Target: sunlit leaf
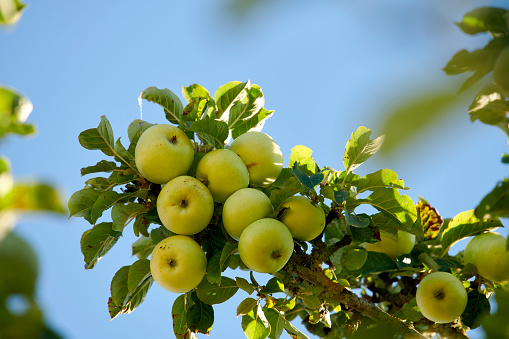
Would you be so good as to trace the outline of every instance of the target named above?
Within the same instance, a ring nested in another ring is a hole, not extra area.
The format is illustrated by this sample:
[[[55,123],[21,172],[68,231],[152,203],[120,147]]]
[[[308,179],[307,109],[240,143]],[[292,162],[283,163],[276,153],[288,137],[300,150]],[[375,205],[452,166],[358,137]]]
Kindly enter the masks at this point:
[[[112,222],[105,222],[98,224],[84,233],[81,239],[81,251],[84,256],[85,266],[86,269],[92,269],[97,263],[116,243],[121,235],[122,233],[112,230]]]
[[[68,207],[70,212],[70,216],[82,217],[90,223],[93,224],[91,215],[92,207],[98,198],[102,193],[90,187],[87,187],[74,193],[70,198],[68,203]]]
[[[465,14],[460,23],[456,23],[464,33],[471,34],[475,34],[485,32],[508,34],[508,27],[506,21],[508,10],[503,8],[489,7],[479,7]]]
[[[105,154],[109,156],[114,156],[114,138],[112,128],[106,116],[101,116],[101,121],[98,127],[86,130],[80,133],[78,138],[81,145],[85,148],[91,150],[101,150]]]
[[[125,204],[121,203],[116,203],[113,207],[111,211],[111,216],[113,223],[113,230],[117,231],[122,232],[126,225],[127,225],[137,217],[137,216],[146,212],[146,208],[144,205],[136,203],[129,203]]]
[[[384,140],[384,135],[370,141],[371,130],[361,125],[351,136],[346,145],[344,155],[344,165],[346,172],[352,171],[368,159],[380,149]]]
[[[228,136],[228,128],[227,124],[223,121],[211,119],[206,119],[193,122],[188,130],[194,132],[205,141],[216,148],[224,148],[224,143]]]
[[[173,92],[168,89],[159,89],[155,87],[149,87],[140,93],[140,99],[144,99],[151,102],[155,103],[161,106],[164,110],[166,119],[174,124],[178,124],[182,116],[183,112],[183,107],[182,103],[178,97]]]
[[[221,285],[219,286],[210,283],[207,279],[203,279],[201,283],[198,286],[196,292],[200,300],[210,305],[222,303],[229,299],[236,293],[238,289],[236,281],[230,278],[222,276],[221,281]]]
[[[128,282],[127,282],[129,293],[134,293],[142,281],[146,280],[151,273],[150,270],[150,260],[146,259],[142,259],[133,263],[130,267],[128,274]]]

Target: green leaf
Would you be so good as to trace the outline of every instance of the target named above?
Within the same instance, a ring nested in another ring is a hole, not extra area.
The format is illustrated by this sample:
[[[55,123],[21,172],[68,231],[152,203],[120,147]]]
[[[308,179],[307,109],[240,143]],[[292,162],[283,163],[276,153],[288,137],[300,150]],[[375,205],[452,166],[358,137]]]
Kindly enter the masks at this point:
[[[378,171],[370,174],[368,174],[361,179],[353,182],[351,184],[357,187],[357,195],[367,190],[373,191],[379,188],[386,188],[405,189],[409,189],[404,185],[404,181],[402,179],[398,179],[398,175],[393,171],[389,169],[382,169]]]
[[[150,237],[148,237],[142,236],[132,244],[132,256],[136,255],[139,259],[145,259],[151,254],[153,249],[156,245]]]
[[[491,307],[489,302],[485,295],[477,290],[472,290],[468,292],[468,299],[466,307],[461,317],[461,322],[470,328],[470,329],[474,329],[480,326],[483,319],[489,315],[491,310]]]
[[[193,122],[189,128],[189,131],[195,132],[196,134],[206,142],[216,148],[224,148],[224,143],[228,136],[228,128],[227,124],[223,121],[211,119],[206,119]]]
[[[493,190],[484,197],[476,208],[475,213],[476,217],[482,219],[486,217],[500,217],[504,218],[509,217],[509,199],[507,199],[509,195],[509,179],[504,179],[503,181],[499,182]]]
[[[348,248],[342,257],[342,263],[347,270],[352,271],[358,270],[362,268],[367,260],[368,252],[364,249],[358,249]]]
[[[130,168],[134,170],[133,171],[137,172],[137,170],[134,155],[133,155],[127,151],[121,143],[120,140],[122,138],[118,138],[114,146],[114,150],[116,154],[115,156],[115,160],[125,164],[125,165]]]
[[[145,280],[151,276],[150,265],[150,260],[146,259],[142,259],[133,263],[130,267],[128,275],[128,287],[129,293],[134,293],[136,289],[137,289],[141,282]]]
[[[376,227],[374,225],[370,225],[367,227],[362,228],[356,227],[350,228],[353,240],[360,243],[374,243],[381,240],[380,237],[380,230]]]
[[[184,86],[182,89],[182,93],[185,99],[188,103],[195,99],[204,99],[213,100],[208,90],[207,90],[202,86],[197,84],[193,84],[185,88]]]
[[[242,317],[242,327],[247,338],[250,339],[264,339],[268,337],[271,331],[270,325],[263,312],[263,311],[259,304],[258,307],[252,311]]]
[[[234,102],[229,111],[228,124],[229,129],[233,129],[243,124],[251,118],[261,110],[265,102],[262,91],[258,85],[253,85],[248,89],[246,89],[247,95],[239,101]]]
[[[246,298],[238,305],[237,310],[237,317],[240,315],[245,315],[252,311],[257,304],[257,300],[252,298]]]
[[[96,264],[116,243],[121,235],[122,233],[112,230],[112,222],[104,222],[99,224],[84,233],[81,239],[81,251],[84,256],[85,265],[85,269],[92,269]]]
[[[250,82],[248,81],[243,83],[238,81],[234,81],[226,84],[222,86],[217,89],[214,95],[217,107],[216,118],[222,118],[224,114],[229,114],[230,107],[236,102],[242,100],[246,95],[245,87],[250,87]]]
[[[117,203],[125,201],[132,197],[138,196],[147,192],[146,188],[144,190],[138,190],[140,191],[122,193],[118,193],[112,190],[103,192],[97,199],[92,207],[91,216],[91,220],[94,224],[102,214],[105,211]]]
[[[81,175],[83,176],[89,174],[101,172],[111,172],[117,170],[117,166],[115,162],[105,161],[107,160],[100,160],[96,165],[92,166],[85,167],[81,169]]]
[[[144,131],[151,127],[155,125],[147,122],[140,119],[136,119],[130,123],[128,127],[128,138],[131,143],[132,146],[133,142],[133,139],[139,139],[139,138]]]
[[[47,211],[56,212],[64,214],[66,210],[63,205],[58,191],[50,185],[42,183],[32,183],[30,184],[16,184],[4,198],[0,208],[9,208],[25,212],[42,211]]]
[[[284,328],[284,324],[285,320],[281,313],[275,310],[276,309],[267,308],[263,308],[264,312],[267,319],[270,325],[271,331],[269,335],[269,339],[278,339],[282,334]]]
[[[368,251],[367,258],[365,263],[359,270],[351,271],[351,273],[358,276],[373,273],[377,273],[397,269],[397,265],[395,261],[390,258],[390,257],[383,253],[375,252]]]
[[[290,187],[286,187],[279,189],[275,189],[270,192],[270,200],[274,209],[274,210],[278,210],[281,204],[288,198],[295,195],[296,194],[300,192],[296,188]]]
[[[133,292],[128,294],[123,304],[123,310],[127,313],[134,311],[145,299],[146,295],[148,291],[152,285],[154,280],[149,273],[139,284],[137,288]]]
[[[193,303],[190,307],[187,307],[186,314],[186,322],[188,327],[192,332],[199,333],[208,334],[212,327],[214,320],[214,312],[212,306],[202,302],[198,297],[195,292],[191,292],[190,297]]]
[[[261,293],[266,294],[281,293],[285,293],[284,286],[283,282],[278,278],[277,277],[273,277],[268,281],[266,285],[261,291]]]
[[[112,299],[114,303],[120,307],[124,304],[123,303],[129,292],[128,287],[128,277],[130,266],[124,266],[117,271],[112,279],[110,287]]]
[[[112,297],[109,297],[107,304],[108,305],[108,309],[110,316],[111,319],[109,320],[113,320],[117,315],[121,314],[122,308],[119,306],[113,301]]]
[[[326,177],[324,173],[325,172],[319,172],[311,176],[309,176],[302,171],[298,163],[299,162],[295,162],[292,169],[292,172],[304,186],[311,190],[314,190],[314,188],[323,182]]]
[[[354,226],[356,227],[363,228],[368,226],[372,223],[371,220],[367,214],[361,214],[355,215],[357,214],[351,214],[348,210],[346,206],[345,207],[345,216],[346,224],[350,226]]]
[[[313,294],[307,295],[309,294],[299,294],[299,297],[307,308],[314,310],[318,308],[321,304],[321,302],[319,298],[315,295]]]
[[[285,318],[283,318],[284,320],[283,326],[290,336],[293,338],[309,339],[309,337],[303,333],[292,324]]]
[[[144,205],[137,203],[129,203],[125,204],[121,203],[116,203],[113,207],[111,211],[111,216],[113,223],[113,230],[123,232],[124,228],[132,221],[138,216],[146,212],[146,208]]]
[[[178,97],[173,92],[168,89],[159,89],[155,87],[149,87],[140,93],[140,99],[144,99],[151,102],[155,103],[161,106],[164,110],[166,119],[172,123],[178,125],[182,117],[183,111],[183,107],[182,103]]]
[[[236,285],[243,290],[249,294],[249,295],[253,293],[254,291],[254,287],[245,279],[240,277],[236,277]]]
[[[70,216],[82,217],[90,223],[93,224],[91,215],[92,207],[101,193],[101,192],[89,187],[87,187],[74,193],[70,198],[68,204],[68,208],[70,212]]]
[[[456,23],[465,34],[476,34],[484,32],[497,33],[504,35],[509,34],[506,21],[508,10],[503,8],[489,7],[479,7],[465,14],[461,22]]]
[[[88,179],[85,183],[87,187],[88,186],[98,191],[103,192],[113,187],[114,186],[110,183],[109,179],[102,177],[97,177],[95,178]]]
[[[369,204],[378,210],[383,213],[383,219],[376,215],[371,216],[375,225],[383,229],[394,230],[395,229],[410,230],[417,218],[417,213],[415,205],[410,197],[406,195],[400,195],[397,189],[387,189],[377,189],[370,194],[366,199],[350,200],[347,201],[347,207],[354,208],[360,204]],[[383,224],[379,225],[381,220],[383,220]]]
[[[404,320],[409,320],[415,322],[416,322],[423,318],[423,316],[420,311],[417,305],[416,300],[414,297],[413,299],[403,305],[394,315],[394,316]]]
[[[229,243],[227,243],[223,248],[220,259],[219,264],[221,272],[223,272],[228,266],[228,262],[230,257],[236,252],[238,247],[238,243],[233,244]]]
[[[262,107],[259,112],[254,115],[250,118],[246,120],[240,125],[235,126],[232,130],[232,136],[234,139],[256,127],[263,126],[264,121],[273,115],[274,110],[268,110]]]
[[[80,133],[79,137],[79,141],[82,146],[83,147],[90,150],[101,150],[105,154],[109,156],[113,156],[115,155],[113,151],[114,147],[114,140],[112,128],[105,115],[101,116],[101,121],[97,128],[88,129]]]
[[[219,286],[211,284],[207,279],[203,279],[201,283],[197,287],[196,292],[200,300],[210,305],[217,304],[224,302],[229,299],[237,292],[238,288],[236,283],[233,279],[223,276],[221,279],[221,285]]]
[[[220,261],[222,253],[223,252],[216,252],[212,257],[208,259],[206,273],[206,278],[210,283],[220,285],[221,281],[221,273],[222,273],[220,265]]]
[[[474,213],[474,210],[468,210],[458,214],[448,223],[447,227],[442,234],[441,242],[443,250],[445,254],[453,244],[461,239],[479,234],[486,230],[490,230],[499,227],[503,227],[503,225],[498,218],[482,219],[477,218]]]
[[[189,339],[191,333],[187,325],[186,320],[186,303],[185,305],[186,298],[186,294],[182,294],[176,298],[173,304],[172,309],[173,329],[176,339]]]
[[[346,145],[344,156],[344,166],[346,171],[348,172],[352,171],[368,159],[379,150],[384,140],[384,136],[381,136],[373,140],[370,140],[371,130],[361,125],[351,136]]]
[[[508,120],[506,114],[509,110],[509,103],[505,101],[503,96],[498,89],[496,85],[491,84],[486,86],[477,94],[469,108],[470,120],[473,122],[477,120],[481,121],[483,123],[499,127],[507,134],[509,134],[508,127],[507,128]]]
[[[312,157],[313,151],[309,148],[305,146],[301,145],[297,145],[291,149],[291,152],[289,162],[290,167],[294,166],[296,161],[301,167],[303,167],[306,174],[310,175],[314,174],[319,170],[318,166]]]
[[[15,91],[11,89],[0,86],[0,139],[6,134],[11,133],[25,135],[31,134],[35,132],[34,126],[29,124],[23,124],[32,111],[33,106],[30,100]],[[2,19],[0,16],[0,24]]]

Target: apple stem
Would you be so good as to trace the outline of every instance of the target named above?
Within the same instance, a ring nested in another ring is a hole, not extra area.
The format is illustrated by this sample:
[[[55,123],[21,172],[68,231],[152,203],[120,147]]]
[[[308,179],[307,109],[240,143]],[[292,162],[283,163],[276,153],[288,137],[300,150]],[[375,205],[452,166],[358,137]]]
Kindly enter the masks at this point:
[[[168,264],[170,267],[174,267],[176,264],[176,262],[172,259],[171,258],[168,262]]]
[[[172,136],[169,140],[172,144],[176,144],[177,140],[177,138],[174,134],[174,136]]]
[[[187,201],[183,199],[182,201],[181,199],[180,206],[182,207],[186,207],[188,205]]]
[[[276,259],[282,257],[282,256],[279,252],[275,251],[273,252],[272,253],[272,258]]]

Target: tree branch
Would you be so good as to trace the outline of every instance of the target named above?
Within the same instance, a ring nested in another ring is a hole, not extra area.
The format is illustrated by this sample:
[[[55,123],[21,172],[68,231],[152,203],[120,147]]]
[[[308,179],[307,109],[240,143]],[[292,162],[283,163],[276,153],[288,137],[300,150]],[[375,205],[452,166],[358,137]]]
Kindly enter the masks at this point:
[[[298,275],[301,278],[315,285],[324,287],[324,291],[329,295],[329,297],[340,302],[372,319],[375,322],[389,325],[401,333],[404,338],[415,339],[424,339],[426,338],[413,328],[413,325],[405,323],[385,312],[372,303],[362,299],[352,292],[346,289],[341,285],[332,281],[326,276],[321,268],[315,269],[305,267],[300,261],[299,255],[294,261],[289,263],[287,269]]]

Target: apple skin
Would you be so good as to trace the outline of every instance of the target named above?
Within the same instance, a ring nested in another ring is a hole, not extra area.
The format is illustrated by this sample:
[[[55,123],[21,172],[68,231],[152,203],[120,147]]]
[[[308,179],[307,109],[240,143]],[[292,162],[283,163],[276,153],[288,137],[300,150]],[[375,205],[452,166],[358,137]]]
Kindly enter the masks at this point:
[[[248,168],[250,180],[250,184],[253,186],[266,187],[275,181],[280,174],[283,168],[283,156],[279,146],[270,136],[262,132],[252,131],[241,135],[232,142],[229,149],[239,155]]]
[[[505,97],[509,98],[509,46],[501,52],[497,58],[493,68],[493,79],[495,83],[500,91]]]
[[[226,149],[217,149],[205,154],[198,164],[196,171],[196,178],[206,185],[212,194],[214,200],[220,203],[224,203],[229,196],[238,190],[243,188],[247,188],[249,184],[249,174],[246,166],[238,155],[230,150]]]
[[[384,232],[380,232],[381,241],[374,243],[370,243],[366,244],[366,249],[369,251],[378,252],[387,254],[391,258],[395,259],[403,254],[407,254],[411,252],[415,245],[415,235],[402,231],[398,231],[398,237],[388,233]]]
[[[268,217],[274,211],[270,200],[268,196],[259,190],[252,188],[245,188],[237,191],[230,196],[224,203],[222,218],[224,228],[233,239],[239,240],[242,232],[248,225],[257,220]]]
[[[294,246],[292,235],[286,226],[278,220],[269,218],[264,218],[256,221],[247,226],[242,233],[239,239],[238,248],[239,254],[242,261],[249,269],[261,273],[273,273],[278,271],[284,267],[290,258],[293,252]]]
[[[466,290],[460,280],[450,273],[444,272],[435,272],[428,275],[419,283],[416,294],[416,298],[417,304],[423,316],[432,321],[438,323],[448,323],[453,321],[461,315],[465,309],[468,299]]]
[[[150,262],[150,267],[152,275],[156,283],[168,291],[176,293],[185,293],[195,288],[202,280],[206,273],[207,261],[204,251],[196,241],[189,237],[184,235],[176,235],[164,239],[156,245],[151,255]]]
[[[314,239],[321,234],[325,226],[325,213],[321,207],[313,204],[309,198],[302,196],[293,196],[286,199],[281,205],[280,209],[287,208],[283,213],[280,219],[288,228],[295,239],[303,241],[309,241]]]
[[[148,128],[140,137],[135,150],[135,157],[136,165],[141,175],[151,182],[159,184],[164,184],[176,177],[187,173],[192,165],[194,157],[194,148],[190,140],[184,132],[178,128],[174,126],[166,124],[160,124]]]
[[[471,239],[465,248],[464,253],[464,263],[470,263],[476,266],[479,274],[486,279],[496,283],[503,283],[509,281],[509,253],[506,249],[506,238],[499,234],[494,232],[488,232],[478,235]]]
[[[173,179],[163,187],[157,199],[157,212],[164,226],[174,233],[186,235],[193,235],[205,229],[211,221],[214,210],[214,203],[212,195],[205,185],[195,178],[188,176],[180,176]]]

